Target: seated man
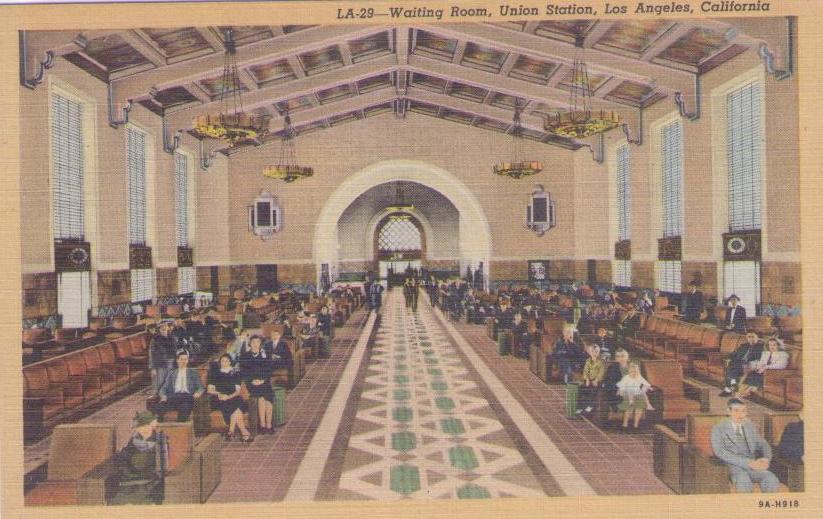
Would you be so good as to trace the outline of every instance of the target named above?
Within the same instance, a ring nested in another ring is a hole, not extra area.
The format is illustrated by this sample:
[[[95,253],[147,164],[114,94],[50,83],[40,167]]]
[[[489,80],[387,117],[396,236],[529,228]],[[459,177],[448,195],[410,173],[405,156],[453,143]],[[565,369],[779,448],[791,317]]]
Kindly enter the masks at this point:
[[[606,328],[601,326],[597,328],[596,338],[594,339],[593,343],[598,346],[600,357],[607,362],[611,360],[612,352],[614,351],[613,344],[613,340],[608,335]]]
[[[753,424],[747,417],[748,408],[745,402],[736,398],[730,398],[727,404],[729,418],[721,421],[712,428],[711,441],[714,454],[724,462],[730,468],[730,478],[738,492],[752,492],[754,483],[759,483],[762,492],[776,492],[779,487],[778,478],[768,470],[772,454],[771,448],[766,440],[760,436]]]
[[[518,312],[514,316],[514,320],[512,328],[512,335],[513,339],[516,338],[517,350],[512,353],[517,357],[524,358],[529,358],[529,351],[532,340],[532,335],[528,330],[528,326],[527,322],[523,320],[523,314]]]
[[[271,333],[269,342],[263,347],[272,360],[272,369],[277,369],[281,367],[290,367],[292,364],[292,355],[287,342],[281,335],[280,330],[274,329]]]
[[[803,461],[804,455],[804,422],[802,420],[790,423],[785,427],[780,439],[779,445],[777,447],[778,454],[782,457],[798,463]]]
[[[188,420],[194,405],[194,399],[199,398],[205,390],[197,370],[188,367],[189,355],[186,350],[178,350],[176,357],[177,367],[169,371],[165,381],[159,392],[160,402],[159,412],[161,421],[168,410],[177,410],[177,422],[184,422]]]
[[[760,358],[764,348],[763,344],[756,333],[752,331],[746,334],[746,341],[735,349],[729,356],[725,370],[725,384],[720,396],[727,396],[732,394],[745,374],[756,365]]]

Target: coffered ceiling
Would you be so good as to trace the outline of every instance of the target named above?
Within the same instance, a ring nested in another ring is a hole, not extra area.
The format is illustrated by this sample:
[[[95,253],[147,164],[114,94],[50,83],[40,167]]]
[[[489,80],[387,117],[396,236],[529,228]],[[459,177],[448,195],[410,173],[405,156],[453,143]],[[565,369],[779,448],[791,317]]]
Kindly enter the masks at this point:
[[[283,115],[288,111],[299,134],[391,112],[401,117],[411,112],[498,132],[510,132],[515,104],[523,109],[524,136],[535,141],[574,149],[582,143],[554,137],[542,130],[544,117],[564,111],[568,105],[573,60],[581,55],[588,65],[594,110],[618,111],[633,133],[641,110],[656,103],[684,100],[680,110],[693,110],[698,77],[749,49],[757,49],[772,68],[788,66],[793,23],[784,18],[681,21],[653,20],[608,21],[587,20],[393,26],[255,26],[231,27],[237,44],[237,65],[244,93],[244,109],[272,116],[271,132],[263,141],[277,140]],[[21,64],[24,70],[42,72],[50,59],[63,58],[109,85],[113,114],[136,102],[164,117],[169,129],[188,131],[195,116],[219,110],[224,48],[223,35],[227,27],[210,27],[151,28],[105,31],[69,31],[27,32],[21,35]]]

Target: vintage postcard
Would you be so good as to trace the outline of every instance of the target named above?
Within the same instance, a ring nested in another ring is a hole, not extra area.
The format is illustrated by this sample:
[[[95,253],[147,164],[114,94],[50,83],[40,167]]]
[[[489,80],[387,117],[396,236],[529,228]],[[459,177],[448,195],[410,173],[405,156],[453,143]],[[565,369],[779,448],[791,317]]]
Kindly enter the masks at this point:
[[[172,2],[0,5],[2,80],[3,304],[2,517],[448,516],[601,517],[772,516],[821,517],[820,378],[821,277],[819,220],[823,4],[801,0],[428,2]]]

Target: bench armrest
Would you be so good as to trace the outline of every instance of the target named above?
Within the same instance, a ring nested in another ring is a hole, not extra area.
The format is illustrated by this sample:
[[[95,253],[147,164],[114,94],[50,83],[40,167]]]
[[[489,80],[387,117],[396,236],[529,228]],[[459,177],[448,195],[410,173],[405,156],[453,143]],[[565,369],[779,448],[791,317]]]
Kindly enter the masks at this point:
[[[700,409],[703,414],[709,412],[710,404],[710,393],[711,387],[707,385],[691,379],[685,378],[683,379],[684,386],[684,392],[687,396],[700,402]]]
[[[108,504],[115,492],[119,481],[119,473],[116,461],[113,458],[92,469],[81,477],[78,483],[78,504],[83,505],[101,505]]]

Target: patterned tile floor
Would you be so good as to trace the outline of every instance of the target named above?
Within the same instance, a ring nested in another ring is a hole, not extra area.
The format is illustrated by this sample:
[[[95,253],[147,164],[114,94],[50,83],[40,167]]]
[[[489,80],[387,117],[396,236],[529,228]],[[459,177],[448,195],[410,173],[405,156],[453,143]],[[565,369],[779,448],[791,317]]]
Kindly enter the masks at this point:
[[[500,422],[443,329],[428,309],[422,308],[417,313],[406,307],[399,291],[394,289],[386,297],[381,324],[372,348],[334,498],[339,499],[474,498],[507,496],[530,497],[545,495],[542,485],[529,468],[505,426]]]

